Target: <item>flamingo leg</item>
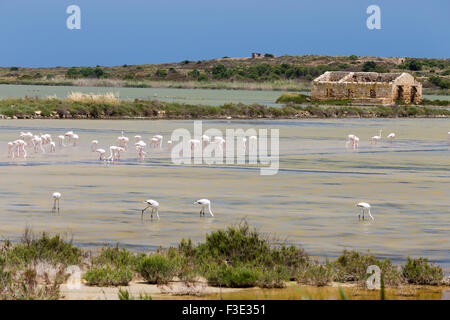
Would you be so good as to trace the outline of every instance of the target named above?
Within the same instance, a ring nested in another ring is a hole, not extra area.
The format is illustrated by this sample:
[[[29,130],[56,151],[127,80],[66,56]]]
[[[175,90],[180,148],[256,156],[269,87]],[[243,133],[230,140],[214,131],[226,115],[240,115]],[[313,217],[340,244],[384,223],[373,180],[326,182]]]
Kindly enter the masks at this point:
[[[151,206],[148,206],[142,210],[141,218],[143,218],[143,215],[145,211],[146,210]]]

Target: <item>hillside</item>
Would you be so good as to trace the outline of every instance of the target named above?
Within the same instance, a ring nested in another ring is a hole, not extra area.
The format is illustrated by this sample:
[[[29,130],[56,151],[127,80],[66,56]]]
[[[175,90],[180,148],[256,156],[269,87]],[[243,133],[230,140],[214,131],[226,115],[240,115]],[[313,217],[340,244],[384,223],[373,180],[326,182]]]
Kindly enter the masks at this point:
[[[71,67],[37,68],[7,67],[0,68],[0,83],[21,84],[68,85],[152,87],[186,87],[262,89],[296,90],[307,89],[311,80],[326,71],[339,70],[346,71],[409,72],[419,79],[428,93],[448,94],[450,89],[450,59],[394,58],[345,56],[340,57],[322,56],[315,55],[274,57],[269,55],[259,58],[230,58],[226,57],[218,59],[195,61],[184,60],[180,62],[160,64],[128,65],[109,67],[100,66],[90,67]]]

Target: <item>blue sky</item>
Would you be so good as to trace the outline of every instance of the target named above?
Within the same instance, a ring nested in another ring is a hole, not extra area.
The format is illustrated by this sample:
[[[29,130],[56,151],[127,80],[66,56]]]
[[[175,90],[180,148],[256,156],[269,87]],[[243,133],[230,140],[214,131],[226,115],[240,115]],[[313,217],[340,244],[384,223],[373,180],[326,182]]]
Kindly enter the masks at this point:
[[[450,1],[446,0],[325,0],[189,0],[28,0],[0,1],[0,66],[22,66],[26,67],[112,65],[173,62],[185,60],[200,60],[225,56],[236,57],[248,56],[253,51],[282,55],[287,54],[294,55],[313,54],[336,55],[403,56],[439,58],[449,58]],[[381,7],[381,30],[368,30],[366,26],[366,9],[371,3]],[[81,30],[68,30],[66,26],[66,8],[73,3],[81,8]]]

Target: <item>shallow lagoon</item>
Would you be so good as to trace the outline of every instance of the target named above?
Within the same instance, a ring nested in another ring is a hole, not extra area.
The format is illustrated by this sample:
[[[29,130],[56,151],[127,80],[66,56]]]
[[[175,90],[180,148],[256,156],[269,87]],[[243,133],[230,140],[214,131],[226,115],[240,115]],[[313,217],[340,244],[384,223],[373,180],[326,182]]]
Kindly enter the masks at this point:
[[[175,166],[166,149],[151,152],[144,162],[138,162],[134,149],[122,155],[120,164],[104,165],[90,150],[90,141],[95,137],[105,149],[115,142],[123,129],[130,138],[137,134],[143,135],[146,140],[154,134],[164,134],[166,142],[173,129],[181,128],[192,130],[192,121],[22,120],[0,120],[0,145],[4,146],[0,156],[0,234],[3,239],[18,240],[28,224],[35,232],[46,231],[65,234],[77,244],[88,247],[116,243],[139,250],[154,249],[160,246],[176,245],[180,239],[189,237],[196,241],[202,241],[207,233],[238,222],[244,218],[261,231],[305,248],[310,254],[321,257],[336,257],[345,249],[355,249],[402,262],[409,256],[424,256],[450,270],[450,201],[448,196],[450,179],[448,132],[450,122],[446,119],[343,119],[339,120],[203,121],[204,129],[215,127],[223,131],[227,128],[276,128],[280,130],[280,172],[273,176],[260,176],[257,167],[224,165]],[[73,129],[80,137],[79,146],[59,149],[56,154],[30,154],[27,160],[8,160],[6,142],[17,139],[20,131],[49,132],[53,137]],[[142,201],[151,198],[160,201],[161,221],[150,221],[148,215],[141,222],[140,211],[144,206]],[[366,201],[371,204],[375,222],[358,222],[355,202]],[[211,198],[216,216],[201,218],[193,201],[200,198]],[[367,140],[381,128],[384,136],[395,131],[397,138],[393,145],[385,141],[372,147]],[[345,151],[345,138],[351,132],[361,137],[359,151]],[[51,214],[51,195],[54,191],[63,193],[60,215]]]

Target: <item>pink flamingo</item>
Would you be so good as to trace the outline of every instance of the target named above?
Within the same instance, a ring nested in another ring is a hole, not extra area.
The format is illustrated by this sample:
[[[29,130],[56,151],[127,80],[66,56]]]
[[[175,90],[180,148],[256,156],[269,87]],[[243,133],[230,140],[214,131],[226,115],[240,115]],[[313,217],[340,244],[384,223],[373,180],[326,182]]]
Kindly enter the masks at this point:
[[[136,143],[135,142],[136,150],[138,153],[140,160],[143,160],[146,154],[146,152],[144,150],[146,146],[146,143],[144,141],[140,140],[140,141]]]
[[[392,145],[394,138],[395,140],[395,135],[396,137],[395,133],[390,133],[387,137],[389,140],[390,138],[390,142]]]
[[[162,146],[163,136],[161,135],[154,135],[152,139],[153,142],[153,139],[156,139],[156,144],[161,150]]]
[[[34,144],[34,152],[37,153],[40,151],[41,153],[45,153],[45,151],[42,145],[42,138],[38,136],[34,136],[32,140],[33,146]]]
[[[12,156],[14,159],[15,154],[17,154],[17,157],[21,157],[25,158],[27,157],[27,153],[25,148],[27,145],[27,143],[23,140],[20,139],[18,140],[13,141],[14,149]]]
[[[51,141],[50,144],[50,153],[55,153],[56,151],[56,146],[55,142]]]
[[[69,144],[72,140],[72,136],[73,138],[74,133],[73,131],[69,131],[67,132],[63,135],[69,138]]]
[[[13,157],[13,153],[14,143],[12,142],[8,142],[8,155],[9,159],[11,157]]]
[[[126,150],[127,150],[127,146],[129,139],[128,137],[124,136],[124,132],[122,130],[122,135],[118,137],[119,145],[121,147],[125,149]]]
[[[72,137],[73,141],[73,145],[74,147],[77,146],[79,137],[77,134],[73,134]]]
[[[59,135],[58,138],[58,143],[59,147],[65,147],[66,145],[64,144],[65,136],[63,135]]]
[[[98,143],[98,140],[92,140],[91,143],[91,150],[92,152],[96,152],[98,145],[99,141]]]
[[[380,135],[371,137],[371,144],[375,144],[376,145],[379,140],[380,142],[381,138],[382,129],[380,129],[379,134]]]
[[[194,148],[200,148],[201,144],[200,140],[194,139],[190,139],[189,141],[191,149],[192,150],[194,150]]]
[[[103,149],[99,148],[100,149],[95,149],[97,150],[93,151],[99,153],[99,158],[100,162],[102,160],[104,160],[104,154],[107,152]]]

